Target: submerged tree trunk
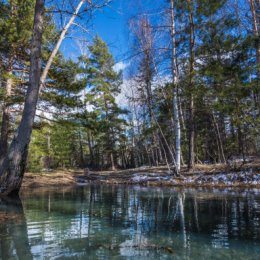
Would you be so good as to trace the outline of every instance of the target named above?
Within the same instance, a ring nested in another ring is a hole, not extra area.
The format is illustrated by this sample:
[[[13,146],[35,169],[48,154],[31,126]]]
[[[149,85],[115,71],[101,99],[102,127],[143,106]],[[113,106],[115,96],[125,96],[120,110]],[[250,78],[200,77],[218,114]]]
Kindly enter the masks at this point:
[[[175,126],[175,151],[176,153],[175,158],[175,162],[176,174],[179,175],[181,163],[181,131],[179,115],[178,100],[178,93],[177,89],[178,85],[178,71],[177,66],[176,45],[176,38],[175,23],[174,4],[174,0],[171,0],[171,31],[172,51],[172,67],[173,85],[174,83],[173,92],[173,107]]]
[[[33,125],[39,93],[41,69],[41,50],[43,29],[44,11],[44,0],[36,0],[33,33],[30,58],[30,62],[29,85],[27,91],[22,118],[18,129],[12,141],[8,153],[0,167],[0,194],[5,195],[18,193],[20,188],[25,170],[29,144]]]

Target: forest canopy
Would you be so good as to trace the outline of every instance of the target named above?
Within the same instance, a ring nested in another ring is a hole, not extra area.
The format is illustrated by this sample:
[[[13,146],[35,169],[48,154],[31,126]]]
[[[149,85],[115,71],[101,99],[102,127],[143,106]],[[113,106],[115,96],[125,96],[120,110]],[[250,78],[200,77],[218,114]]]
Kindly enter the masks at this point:
[[[244,159],[259,154],[260,94],[259,78],[260,74],[259,23],[260,4],[258,0],[221,0],[161,0],[153,6],[146,2],[137,1],[138,10],[129,4],[129,13],[124,24],[128,40],[127,52],[122,54],[120,60],[113,55],[113,50],[97,31],[92,31],[89,37],[91,20],[95,18],[95,13],[112,8],[115,1],[52,1],[48,3],[42,0],[32,1],[0,0],[0,99],[1,111],[0,120],[1,126],[0,149],[0,176],[5,182],[12,171],[13,176],[22,175],[25,170],[38,172],[58,168],[122,169],[144,166],[169,165],[178,176],[181,165],[187,165],[190,170],[197,163],[226,163],[234,157]],[[64,39],[72,37],[68,49],[76,48],[77,52],[70,56],[65,50]],[[28,102],[31,88],[35,93],[33,104]],[[19,150],[18,161],[13,160],[15,154]]]

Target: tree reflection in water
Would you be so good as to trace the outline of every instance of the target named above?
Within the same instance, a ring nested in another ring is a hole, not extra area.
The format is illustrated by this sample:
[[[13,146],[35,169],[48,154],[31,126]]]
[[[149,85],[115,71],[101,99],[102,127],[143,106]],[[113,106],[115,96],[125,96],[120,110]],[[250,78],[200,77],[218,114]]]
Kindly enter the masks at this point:
[[[183,190],[133,187],[129,186],[120,187],[110,186],[88,186],[84,188],[76,188],[65,191],[39,192],[33,194],[24,194],[22,198],[27,224],[23,214],[22,225],[14,221],[3,223],[1,227],[1,249],[2,259],[11,259],[13,250],[18,251],[15,246],[15,241],[24,239],[24,243],[21,245],[27,258],[18,259],[30,259],[32,251],[33,259],[105,259],[171,259],[175,258],[180,259],[258,259],[260,252],[260,198],[259,191],[211,191]],[[4,206],[12,211],[11,206]],[[20,212],[22,212],[22,206],[20,202]]]
[[[14,197],[10,198],[0,198],[0,256],[3,260],[7,259],[11,259],[28,260],[33,259],[30,249],[28,238],[26,221],[24,215],[22,203],[19,197]]]

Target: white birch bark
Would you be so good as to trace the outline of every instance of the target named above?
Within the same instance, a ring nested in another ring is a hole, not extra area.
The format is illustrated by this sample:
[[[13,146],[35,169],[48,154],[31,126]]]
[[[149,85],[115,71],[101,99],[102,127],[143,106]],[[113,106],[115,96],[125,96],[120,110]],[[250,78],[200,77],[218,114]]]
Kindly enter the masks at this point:
[[[41,76],[41,79],[40,92],[44,86],[47,76],[53,61],[60,47],[62,42],[64,39],[67,32],[69,28],[72,24],[77,16],[82,6],[86,0],[81,0],[79,3],[72,16],[66,25],[63,29],[57,42],[49,58]]]
[[[175,149],[176,153],[175,157],[176,167],[176,174],[179,175],[181,163],[181,131],[179,114],[178,101],[178,93],[177,89],[178,83],[178,71],[177,66],[176,45],[176,41],[175,37],[176,33],[175,28],[175,23],[174,4],[174,0],[171,0],[171,32],[172,52],[172,74],[174,86],[173,91],[173,110],[174,114],[175,130]]]
[[[179,213],[181,228],[181,230],[183,238],[183,244],[184,248],[187,248],[188,243],[187,242],[186,226],[185,223],[185,207],[184,209],[185,201],[185,193],[181,192],[178,193],[179,207]]]

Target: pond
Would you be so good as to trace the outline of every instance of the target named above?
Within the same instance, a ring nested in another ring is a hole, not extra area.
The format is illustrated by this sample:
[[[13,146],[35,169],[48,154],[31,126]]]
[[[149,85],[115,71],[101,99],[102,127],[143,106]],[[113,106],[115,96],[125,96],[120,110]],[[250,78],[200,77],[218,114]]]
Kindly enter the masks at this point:
[[[225,260],[229,259],[258,260],[260,253],[260,190],[210,190],[136,187],[132,186],[100,186],[96,185],[55,190],[26,192],[21,195],[21,200],[17,198],[9,199],[0,199],[0,259],[4,260],[15,259],[146,259],[169,259],[202,260],[218,259]]]

